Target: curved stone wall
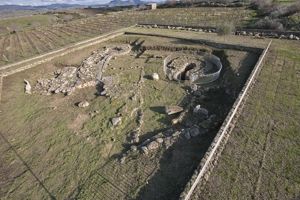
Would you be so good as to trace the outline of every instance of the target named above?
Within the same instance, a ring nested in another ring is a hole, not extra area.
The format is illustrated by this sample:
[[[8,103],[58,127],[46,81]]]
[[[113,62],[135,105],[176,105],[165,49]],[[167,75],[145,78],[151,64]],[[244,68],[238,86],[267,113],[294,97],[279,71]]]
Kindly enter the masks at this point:
[[[201,84],[210,83],[218,79],[220,75],[220,73],[222,69],[222,64],[219,58],[218,57],[211,54],[205,54],[204,58],[205,66],[206,67],[211,66],[213,65],[216,69],[216,71],[211,73],[205,74],[191,74],[191,79],[190,81],[197,84]],[[170,80],[175,80],[180,81],[178,78],[178,73],[179,73],[183,70],[180,71],[175,73],[171,70],[173,69],[167,66],[173,60],[177,58],[178,57],[172,54],[171,54],[164,59],[163,68],[165,74],[168,78]],[[194,63],[195,62],[187,62],[181,67],[180,68],[184,69],[188,66]]]
[[[211,55],[206,55],[205,59],[206,65],[210,65],[208,64],[210,63],[216,66],[217,67],[217,71],[209,74],[205,74],[200,77],[199,78],[197,81],[194,82],[197,84],[201,84],[210,83],[217,80],[219,77],[223,66],[220,60],[217,56],[210,54]]]

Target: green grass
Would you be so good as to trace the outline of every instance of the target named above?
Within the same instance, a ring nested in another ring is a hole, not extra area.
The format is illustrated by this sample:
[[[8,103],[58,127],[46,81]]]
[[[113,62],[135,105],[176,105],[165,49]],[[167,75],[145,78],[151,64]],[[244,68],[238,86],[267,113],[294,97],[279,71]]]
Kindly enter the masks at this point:
[[[56,59],[50,62],[23,72],[5,78],[3,88],[0,119],[2,122],[0,128],[5,137],[32,170],[14,178],[14,182],[9,182],[0,190],[9,199],[23,199],[25,193],[27,198],[47,199],[50,195],[41,187],[41,183],[49,192],[58,199],[62,199],[72,196],[76,196],[81,199],[87,199],[94,195],[112,195],[121,200],[125,196],[135,197],[141,195],[145,195],[145,200],[153,198],[153,193],[145,191],[148,187],[162,189],[161,196],[171,195],[176,196],[185,184],[210,142],[210,138],[199,138],[189,142],[184,140],[171,151],[162,149],[148,156],[133,154],[129,157],[124,165],[120,165],[117,158],[123,152],[128,150],[127,135],[137,127],[136,114],[132,111],[136,108],[140,108],[144,114],[144,122],[141,128],[141,134],[144,139],[171,126],[171,119],[157,109],[167,105],[178,105],[186,94],[185,83],[170,82],[165,77],[162,67],[163,59],[152,56],[159,55],[166,56],[172,52],[154,51],[146,51],[140,58],[136,58],[134,54],[122,56],[112,60],[103,76],[113,76],[116,81],[116,89],[112,90],[113,94],[112,98],[99,97],[95,98],[95,88],[80,89],[70,96],[56,95],[49,96],[31,95],[25,95],[23,79],[29,80],[33,86],[37,79],[44,77],[51,77],[53,72],[63,64],[70,65],[77,65],[94,50],[113,43],[138,39],[141,41],[145,40],[145,45],[159,45],[193,47],[210,50],[209,46],[197,45],[193,43],[185,43],[181,40],[137,35],[133,36],[124,35],[114,40],[90,47]],[[0,155],[1,162],[10,167],[6,174],[12,174],[14,170],[26,169],[23,163],[18,169],[14,164],[20,162],[12,150]],[[237,53],[233,51],[227,51],[232,69],[238,70],[245,53]],[[222,95],[217,94],[209,102],[199,101],[200,104],[206,104],[212,112],[220,112],[214,104],[222,102],[222,111],[226,102],[218,97]],[[162,33],[187,38],[205,38],[205,34],[166,31]],[[114,128],[109,120],[118,114],[122,114],[122,124]],[[90,106],[84,109],[76,107],[76,103],[85,99],[90,102]],[[137,84],[144,69],[145,78],[140,89],[142,96],[136,94],[139,94]],[[159,73],[160,81],[154,81],[148,78],[154,72]],[[241,75],[243,80],[236,79],[234,91],[243,81],[245,77]],[[183,175],[174,177],[169,173],[175,171]],[[78,121],[78,116],[87,116],[84,121]],[[172,184],[167,183],[165,177],[172,178]],[[206,35],[211,39],[218,39],[216,35]],[[236,78],[225,73],[224,77],[231,79]],[[88,116],[95,111],[99,111],[94,117]],[[121,188],[125,192],[120,192],[113,184]],[[35,175],[42,183],[38,182],[31,173]],[[222,84],[223,79],[215,84]],[[144,103],[140,106],[141,97]],[[134,101],[133,95],[138,95]],[[151,184],[145,184],[148,179]],[[170,153],[177,156],[169,156]],[[231,41],[230,36],[227,41]],[[142,29],[133,29],[143,31]]]
[[[300,57],[296,50],[300,44],[275,40],[272,45],[257,81],[248,98],[246,104],[240,117],[222,154],[218,164],[215,168],[207,184],[203,189],[197,188],[194,194],[194,198],[203,199],[221,199],[225,196],[229,199],[249,199],[253,198],[282,199],[297,199],[300,192],[299,175],[299,169],[296,167],[300,161],[298,148],[299,138],[297,134],[300,126],[299,121],[300,112],[299,101],[299,71]],[[219,185],[217,190],[215,184]]]
[[[105,72],[105,76],[113,75],[121,84],[113,98],[97,97],[93,94],[97,91],[93,88],[83,89],[68,97],[60,95],[46,96],[41,96],[37,94],[25,95],[23,91],[23,78],[28,79],[34,85],[36,79],[50,75],[57,68],[50,63],[4,79],[1,107],[1,117],[2,122],[0,128],[5,137],[28,165],[32,171],[41,181],[53,196],[59,199],[63,199],[72,194],[76,188],[88,178],[92,172],[107,162],[113,154],[118,154],[125,148],[121,145],[126,142],[127,134],[137,126],[135,116],[130,114],[133,110],[139,106],[138,101],[129,100],[130,95],[136,92],[134,84],[140,77],[140,70],[133,70],[129,68],[138,66],[146,68],[147,74],[161,67],[161,61],[154,61],[145,66],[145,58],[137,59],[130,56],[123,56],[113,61],[109,70]],[[155,128],[160,128],[165,125],[157,121],[163,116],[153,118],[156,114],[149,110],[149,106],[159,99],[157,103],[176,104],[185,92],[179,85],[173,85],[174,89],[170,90],[166,93],[162,90],[153,89],[153,86],[163,88],[168,83],[164,81],[154,83],[152,80],[145,80],[145,85],[142,94],[145,98],[145,103],[142,108],[145,113],[145,119],[148,125],[142,128],[144,133],[151,131]],[[24,176],[19,177],[2,190],[9,198],[22,199],[22,195],[26,194],[28,198],[48,198],[48,194],[40,191],[39,182],[28,173]],[[76,59],[69,60],[74,54],[57,59],[52,63],[77,64],[84,57],[88,55],[95,47],[91,47],[76,54]],[[83,123],[83,127],[75,129],[71,128],[78,115],[88,115],[95,110],[100,111],[97,115]],[[113,127],[109,120],[121,112],[123,117],[121,126]],[[91,104],[87,109],[76,108],[75,103],[86,98]],[[12,152],[4,159],[4,163],[17,162],[18,158]],[[171,96],[168,92],[174,94],[175,88],[177,92],[175,96]],[[163,77],[162,69],[159,76]],[[7,193],[10,189],[15,192]],[[150,96],[147,92],[153,92]],[[42,194],[32,193],[35,191]],[[57,109],[53,110],[54,105]]]

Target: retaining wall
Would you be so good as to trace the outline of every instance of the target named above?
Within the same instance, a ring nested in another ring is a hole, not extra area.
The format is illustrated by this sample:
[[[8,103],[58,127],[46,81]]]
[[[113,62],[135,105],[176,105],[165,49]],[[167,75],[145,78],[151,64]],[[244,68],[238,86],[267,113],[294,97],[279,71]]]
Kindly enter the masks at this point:
[[[234,104],[223,123],[215,138],[214,139],[204,157],[201,161],[197,169],[182,193],[181,192],[180,200],[189,200],[191,197],[197,185],[201,184],[198,186],[203,187],[208,179],[210,174],[212,171],[222,151],[226,144],[232,130],[234,126],[236,120],[241,110],[247,94],[249,91],[249,89],[261,68],[261,65],[268,51],[272,41],[268,45],[261,55],[258,61],[244,86]]]

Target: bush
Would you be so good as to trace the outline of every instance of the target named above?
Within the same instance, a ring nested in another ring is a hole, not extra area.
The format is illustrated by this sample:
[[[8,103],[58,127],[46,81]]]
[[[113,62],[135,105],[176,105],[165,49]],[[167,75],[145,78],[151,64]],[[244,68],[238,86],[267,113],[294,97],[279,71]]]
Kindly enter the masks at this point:
[[[255,27],[259,29],[270,29],[274,30],[283,31],[284,29],[283,25],[280,21],[276,19],[272,19],[268,17],[267,17],[263,19],[261,19],[255,23]]]
[[[277,9],[277,7],[273,2],[272,0],[252,0],[251,3],[254,8],[257,9],[259,14],[262,15],[268,15],[272,12]]]
[[[278,4],[271,0],[252,0],[252,5],[257,11],[259,15],[265,16],[265,18],[259,20],[254,24],[254,28],[279,30],[281,31],[285,29],[283,28],[291,28],[295,24],[290,22],[289,17],[298,12],[300,12],[300,1],[287,5]]]
[[[218,35],[228,35],[235,31],[235,26],[231,23],[225,23],[223,24],[222,24],[217,27],[217,31]]]

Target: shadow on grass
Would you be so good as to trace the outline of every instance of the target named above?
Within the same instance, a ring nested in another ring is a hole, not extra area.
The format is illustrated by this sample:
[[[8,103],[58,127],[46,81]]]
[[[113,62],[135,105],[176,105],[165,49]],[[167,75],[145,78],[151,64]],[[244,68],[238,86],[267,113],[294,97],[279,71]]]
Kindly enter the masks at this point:
[[[190,179],[210,145],[234,102],[235,96],[225,91],[227,88],[232,89],[231,79],[236,78],[235,73],[232,69],[224,51],[221,50],[213,52],[219,56],[224,66],[222,70],[220,79],[213,83],[202,87],[211,88],[207,90],[203,90],[203,98],[196,98],[195,105],[199,104],[209,110],[209,114],[217,114],[217,119],[216,124],[208,129],[208,133],[188,140],[181,136],[170,148],[162,150],[162,154],[158,158],[156,170],[154,172],[145,183],[137,183],[138,179],[128,180],[134,187],[132,190],[137,193],[132,194],[128,191],[124,191],[124,199],[149,200],[153,200],[157,199],[162,200],[170,200],[177,199]],[[134,168],[142,163],[142,159],[147,159],[148,162],[141,171],[135,171],[132,175],[138,177],[144,173],[144,169],[151,165],[151,159],[157,155],[151,153],[151,155],[145,156],[138,153],[131,168]],[[171,128],[170,124],[168,124],[165,129],[159,129],[143,134],[140,138],[141,142],[159,133]],[[164,114],[164,107],[162,106],[149,107],[151,111],[161,114]],[[191,95],[188,95],[179,102],[179,105],[186,106],[190,101]],[[114,189],[110,192],[118,192],[119,184],[114,179]],[[172,126],[175,129],[180,129],[188,125],[184,122],[180,125],[176,126]],[[192,125],[199,125],[197,119],[190,119],[183,119],[186,120],[191,121]],[[238,89],[246,82],[246,76],[244,80],[240,80]],[[98,177],[97,173],[91,175],[89,179],[94,176]],[[169,121],[168,116],[166,116],[163,121]],[[113,156],[113,158],[119,158],[120,154]],[[102,187],[97,185],[95,191],[98,192],[97,187]],[[129,145],[124,148],[128,150]],[[119,168],[126,168],[124,165]],[[121,174],[125,176],[129,174]],[[191,113],[188,117],[193,115]],[[105,195],[110,196],[110,194],[106,194]],[[247,60],[242,62],[248,62]]]
[[[156,112],[160,114],[165,114],[165,107],[163,106],[153,106],[155,107],[150,107],[150,110],[154,112]]]

